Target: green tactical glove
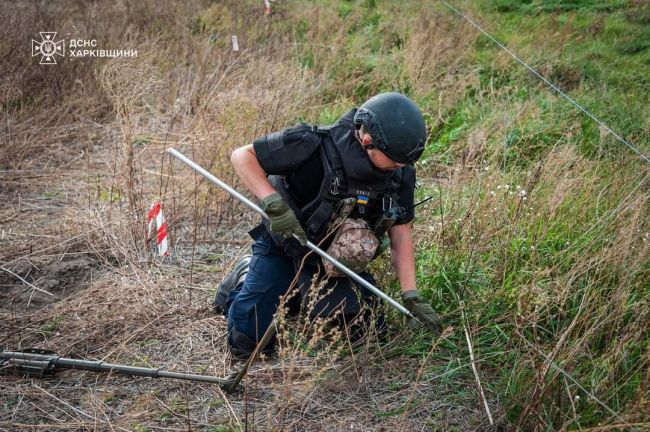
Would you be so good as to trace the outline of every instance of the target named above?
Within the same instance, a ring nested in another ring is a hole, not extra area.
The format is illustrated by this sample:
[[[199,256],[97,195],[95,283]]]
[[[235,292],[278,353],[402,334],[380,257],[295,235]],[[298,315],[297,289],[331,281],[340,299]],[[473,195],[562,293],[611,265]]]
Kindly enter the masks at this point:
[[[411,312],[432,332],[436,335],[440,335],[442,328],[441,321],[429,303],[423,300],[417,290],[410,290],[401,293],[402,300],[405,307]],[[415,320],[411,319],[408,325],[412,325]]]
[[[270,222],[270,229],[275,234],[281,235],[286,238],[292,238],[294,234],[298,237],[300,242],[303,246],[306,244],[307,238],[305,233],[295,215],[279,193],[277,192],[265,197],[262,201],[262,208],[267,215]]]

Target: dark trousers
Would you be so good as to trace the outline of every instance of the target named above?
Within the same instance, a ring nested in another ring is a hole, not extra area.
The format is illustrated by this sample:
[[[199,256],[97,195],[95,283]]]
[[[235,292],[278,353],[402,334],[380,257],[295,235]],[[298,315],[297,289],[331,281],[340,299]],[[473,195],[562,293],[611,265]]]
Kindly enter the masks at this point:
[[[294,279],[300,262],[289,256],[273,240],[266,230],[261,230],[252,248],[252,256],[244,283],[231,290],[227,302],[228,341],[233,353],[244,356],[250,353],[271,323],[279,304],[280,297],[286,292]],[[362,309],[363,304],[377,306],[381,301],[364,287],[359,286],[348,278],[330,278],[320,292],[316,293],[317,301],[309,307],[310,297],[309,293],[314,275],[322,271],[322,265],[316,260],[309,261],[302,269],[298,278],[298,288],[303,309],[313,318],[320,316],[329,316],[342,307],[341,319],[346,322],[351,321]],[[368,272],[360,275],[374,284],[374,281]],[[375,321],[383,330],[383,314]],[[321,294],[330,291],[326,296]]]
[[[249,346],[245,342],[246,337],[254,347],[269,326],[278,307],[280,298],[288,289],[295,275],[294,263],[292,258],[288,257],[274,242],[268,233],[263,231],[252,246],[252,256],[244,283],[231,290],[227,301],[228,339],[231,346],[248,352]]]

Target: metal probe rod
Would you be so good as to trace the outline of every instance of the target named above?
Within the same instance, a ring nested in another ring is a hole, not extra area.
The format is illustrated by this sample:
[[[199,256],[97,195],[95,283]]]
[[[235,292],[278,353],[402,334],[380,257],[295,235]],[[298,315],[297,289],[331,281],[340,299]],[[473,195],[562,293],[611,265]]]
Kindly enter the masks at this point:
[[[13,361],[18,366],[31,367],[35,369],[43,368],[44,371],[50,364],[53,368],[57,366],[64,369],[76,369],[97,372],[119,373],[129,375],[141,376],[153,378],[168,378],[213,383],[223,386],[227,385],[231,382],[227,379],[210,376],[179,372],[167,371],[159,369],[138,367],[126,365],[112,364],[101,361],[67,358],[59,356],[55,354],[44,354],[8,351],[0,353],[0,358],[8,362],[5,367],[11,367]]]
[[[352,279],[365,287],[401,312],[412,318],[417,319],[409,310],[376,287],[361,277],[353,271],[308,240],[306,246],[319,255],[330,262],[336,267]],[[262,209],[250,200],[222,181],[178,151],[173,148],[168,148],[167,152],[174,156],[218,186],[225,190],[249,207],[267,219],[269,218]]]

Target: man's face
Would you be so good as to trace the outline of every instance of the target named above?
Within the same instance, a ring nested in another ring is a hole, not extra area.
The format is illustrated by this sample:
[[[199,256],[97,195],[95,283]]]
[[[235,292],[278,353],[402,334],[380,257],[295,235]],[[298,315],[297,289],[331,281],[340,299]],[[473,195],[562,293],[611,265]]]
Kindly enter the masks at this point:
[[[394,161],[391,159],[384,153],[380,150],[376,149],[370,149],[366,151],[371,161],[379,170],[384,171],[393,171],[397,169],[405,166],[405,164]]]
[[[379,149],[366,149],[368,156],[375,167],[379,170],[389,172],[405,166],[405,164],[394,161]],[[357,132],[357,138],[363,147],[366,148],[372,141],[371,135],[362,129]]]

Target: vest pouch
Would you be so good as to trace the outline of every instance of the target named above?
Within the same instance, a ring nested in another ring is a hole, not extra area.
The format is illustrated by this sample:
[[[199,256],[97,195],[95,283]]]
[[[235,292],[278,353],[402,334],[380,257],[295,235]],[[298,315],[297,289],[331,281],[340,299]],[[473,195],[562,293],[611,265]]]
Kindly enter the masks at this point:
[[[380,242],[366,221],[362,219],[346,219],[338,229],[333,241],[327,251],[328,254],[339,261],[346,266],[357,273],[362,272],[375,257]],[[327,275],[331,277],[341,277],[346,276],[327,260],[323,259],[324,268]]]

